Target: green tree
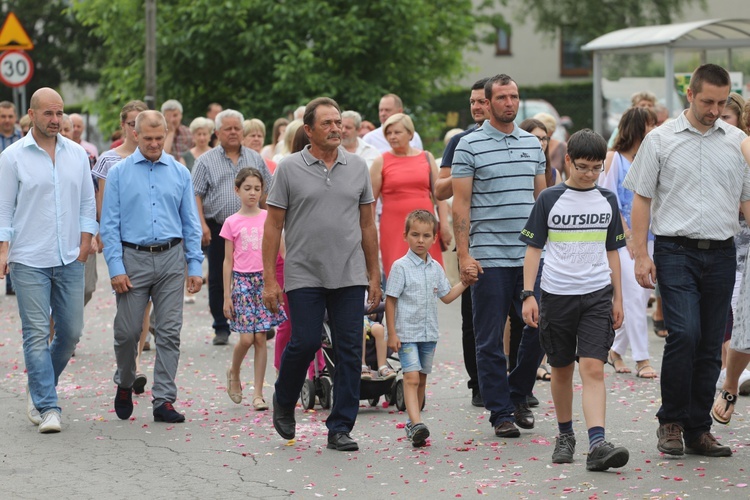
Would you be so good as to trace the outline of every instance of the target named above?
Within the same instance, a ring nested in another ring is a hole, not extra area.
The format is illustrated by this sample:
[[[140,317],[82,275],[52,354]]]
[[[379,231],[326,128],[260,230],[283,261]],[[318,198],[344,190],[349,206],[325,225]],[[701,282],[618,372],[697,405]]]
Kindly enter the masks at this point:
[[[529,0],[525,0],[517,15],[522,19],[532,18],[538,31],[554,36],[563,26],[587,41],[614,30],[630,27],[671,23],[675,16],[679,16],[686,6],[697,4],[705,8],[705,0]]]
[[[79,22],[68,9],[70,0],[5,0],[3,4],[3,20],[7,12],[14,12],[36,47],[29,53],[35,64],[34,76],[27,86],[27,100],[37,88],[45,87],[58,88],[63,80],[79,84],[96,83],[99,78],[98,67],[103,57],[98,40],[87,30]],[[12,89],[0,85],[0,100],[12,100]]]
[[[328,0],[159,0],[157,14],[157,61],[158,103],[172,97],[182,102],[186,116],[202,115],[208,103],[214,101],[270,122],[284,112],[321,95],[333,96],[343,107],[361,110],[371,119],[375,118],[379,97],[386,92],[396,92],[413,109],[425,102],[445,84],[454,80],[465,69],[461,51],[476,40],[472,0]],[[142,97],[144,90],[144,18],[143,0],[79,0],[73,5],[78,19],[102,40],[108,58],[101,70],[100,114],[111,122],[120,106],[130,99]]]

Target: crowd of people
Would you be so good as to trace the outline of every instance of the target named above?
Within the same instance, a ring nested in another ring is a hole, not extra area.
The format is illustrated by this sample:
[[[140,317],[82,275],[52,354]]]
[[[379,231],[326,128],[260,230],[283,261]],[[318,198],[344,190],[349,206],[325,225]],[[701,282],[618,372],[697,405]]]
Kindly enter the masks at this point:
[[[252,408],[273,411],[273,426],[285,440],[296,437],[295,407],[312,362],[317,364],[324,321],[329,323],[336,363],[327,447],[345,452],[359,449],[351,434],[357,418],[361,381],[397,377],[385,359],[385,346],[398,353],[403,378],[407,437],[415,447],[426,445],[430,432],[419,415],[438,340],[437,303],[461,298],[463,356],[473,405],[487,409],[495,436],[518,439],[521,429],[534,429],[535,380],[550,380],[558,425],[553,463],[574,461],[576,441],[572,418],[573,376],[577,362],[583,386],[583,409],[588,438],[587,469],[596,471],[625,466],[630,452],[606,440],[604,367],[609,363],[617,373],[631,373],[623,358],[629,346],[637,377],[661,381],[657,450],[667,454],[732,455],[710,432],[712,421],[729,424],[739,393],[750,392],[750,281],[744,276],[750,233],[743,214],[750,214],[750,105],[731,90],[725,69],[708,63],[694,70],[687,93],[688,109],[669,121],[650,92],[636,92],[610,143],[586,128],[553,145],[554,121],[543,115],[515,124],[520,98],[518,84],[507,74],[481,79],[470,88],[470,110],[475,126],[451,137],[440,160],[424,149],[414,123],[395,93],[380,99],[378,128],[324,96],[275,121],[267,145],[265,124],[212,102],[205,115],[184,126],[182,104],[171,98],[157,111],[134,99],[120,113],[120,138],[103,154],[82,138],[86,123],[79,114],[65,115],[62,97],[50,88],[33,94],[28,114],[17,125],[14,105],[0,102],[0,275],[6,278],[7,295],[17,295],[27,373],[27,415],[43,434],[62,430],[56,385],[83,331],[83,310],[96,286],[96,254],[103,252],[117,306],[113,334],[116,363],[114,409],[120,419],[132,416],[134,394],[142,394],[148,382],[139,357],[153,342],[156,354],[151,392],[154,420],[175,423],[186,420],[175,408],[183,310],[207,282],[214,346],[227,345],[233,333],[238,336],[226,370],[226,394],[236,405],[244,401],[241,369],[250,348],[254,348]],[[656,285],[659,297],[653,320],[655,333],[666,338],[660,374],[650,362],[647,309]],[[269,338],[275,335],[276,379],[270,405],[263,392]],[[378,369],[371,372],[363,354],[363,333],[378,337]],[[456,249],[460,282],[451,287],[444,268],[443,252]],[[384,326],[362,319],[384,301]]]

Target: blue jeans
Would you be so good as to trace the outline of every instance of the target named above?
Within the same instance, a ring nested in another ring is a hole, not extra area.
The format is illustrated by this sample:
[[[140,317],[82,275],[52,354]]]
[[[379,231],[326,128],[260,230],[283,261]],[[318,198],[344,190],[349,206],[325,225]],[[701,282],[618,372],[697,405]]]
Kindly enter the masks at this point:
[[[60,411],[57,398],[56,387],[60,375],[66,366],[81,336],[83,327],[84,272],[85,264],[76,260],[69,264],[50,268],[35,268],[17,263],[10,263],[22,325],[23,347],[30,394],[35,406],[42,414],[50,410]],[[50,328],[50,311],[55,323],[55,336],[53,342],[49,344]]]
[[[510,313],[520,317],[522,312],[522,303],[519,295],[523,288],[523,267],[496,267],[484,269],[484,273],[479,275],[479,280],[472,286],[473,316],[479,384],[485,408],[491,412],[490,423],[494,427],[506,421],[514,421],[513,413],[516,404],[524,402],[527,396],[531,395],[536,378],[536,372],[544,354],[540,344],[538,328],[524,327],[515,368],[507,376],[507,363],[503,347],[503,338],[506,321]],[[540,299],[540,280],[544,263],[540,263],[534,290],[538,303]]]
[[[654,247],[654,260],[662,298],[665,326],[669,332],[664,349],[661,377],[662,405],[657,414],[660,423],[679,423],[683,425],[685,441],[690,442],[711,428],[710,409],[714,401],[715,384],[720,372],[721,362],[721,348],[728,316],[735,275],[735,247],[706,250],[686,248],[674,243],[656,240]]]
[[[352,430],[358,413],[359,403],[362,350],[362,327],[365,296],[365,286],[353,286],[337,289],[328,289],[319,287],[301,288],[287,292],[288,302],[288,312],[292,327],[291,338],[283,353],[275,388],[276,400],[281,407],[293,408],[299,397],[310,364],[321,345],[324,316],[327,309],[332,338],[335,367],[333,375],[333,406],[326,423],[330,433],[347,432]]]

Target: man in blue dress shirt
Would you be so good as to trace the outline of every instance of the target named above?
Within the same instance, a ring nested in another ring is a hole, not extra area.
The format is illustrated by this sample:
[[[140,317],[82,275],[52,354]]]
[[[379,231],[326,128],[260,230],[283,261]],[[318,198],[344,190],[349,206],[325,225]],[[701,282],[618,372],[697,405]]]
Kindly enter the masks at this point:
[[[167,131],[167,124],[162,114],[156,111],[143,111],[136,118],[135,131],[139,147],[134,153],[117,164],[109,172],[104,195],[101,219],[101,234],[112,287],[116,294],[117,311],[114,323],[114,342],[117,365],[114,380],[117,385],[114,407],[119,418],[128,419],[133,412],[132,389],[136,375],[135,362],[143,315],[150,296],[154,306],[156,355],[152,392],[154,421],[183,422],[186,417],[174,409],[177,392],[175,377],[178,365],[186,266],[189,293],[198,293],[202,284],[201,229],[189,171],[163,150]]]
[[[31,98],[29,114],[33,125],[30,133],[5,149],[0,157],[0,278],[12,271],[22,325],[24,355],[28,377],[27,415],[41,433],[59,432],[61,428],[61,410],[58,404],[56,385],[75,348],[83,330],[84,284],[84,267],[91,248],[92,236],[97,233],[94,192],[87,155],[82,148],[59,134],[63,113],[63,101],[59,94],[50,88],[41,88]],[[55,323],[55,338],[50,344],[50,311]]]

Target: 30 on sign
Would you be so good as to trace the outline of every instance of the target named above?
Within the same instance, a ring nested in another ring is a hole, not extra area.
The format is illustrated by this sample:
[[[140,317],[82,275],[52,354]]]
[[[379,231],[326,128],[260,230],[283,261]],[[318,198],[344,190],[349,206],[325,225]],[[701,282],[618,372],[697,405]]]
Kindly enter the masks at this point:
[[[25,85],[31,80],[34,70],[34,66],[30,57],[27,53],[20,51],[5,51],[0,57],[0,79],[5,86],[13,87],[17,87]]]

